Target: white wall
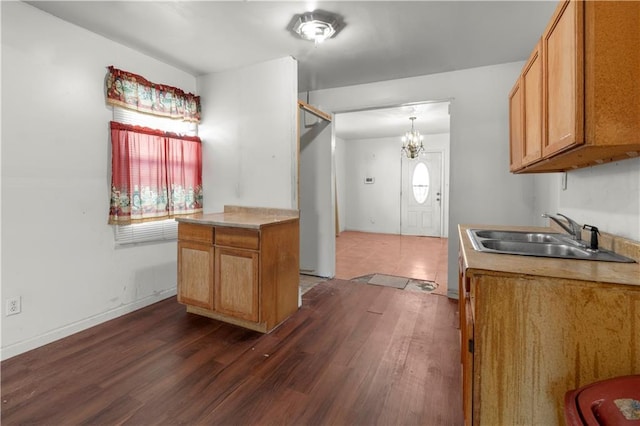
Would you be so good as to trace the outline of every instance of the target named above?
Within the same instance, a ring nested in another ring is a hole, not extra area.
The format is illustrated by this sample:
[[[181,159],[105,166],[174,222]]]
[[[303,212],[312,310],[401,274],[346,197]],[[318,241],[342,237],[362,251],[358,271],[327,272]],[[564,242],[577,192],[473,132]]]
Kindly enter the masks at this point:
[[[396,138],[383,138],[348,140],[346,144],[346,161],[349,166],[346,173],[346,229],[354,231],[396,234],[400,233],[400,187],[401,183],[400,168],[400,152],[401,142]],[[373,184],[365,184],[365,177],[375,178]]]
[[[549,219],[541,217],[543,213],[548,213],[554,215],[558,212],[563,213],[559,208],[559,189],[560,189],[562,173],[541,173],[533,175],[534,181],[534,221],[531,225],[542,226],[549,226]]]
[[[301,114],[300,141],[300,269],[306,274],[324,277],[335,277],[335,211],[326,207],[334,204],[335,195],[334,165],[332,159],[334,155],[334,149],[332,145],[332,128],[329,122],[322,120],[312,120],[315,124],[308,126],[304,125],[306,114]]]
[[[336,112],[390,105],[438,100],[451,100],[449,231],[449,277],[456,277],[458,248],[457,227],[460,223],[507,224],[529,224],[534,222],[534,196],[533,177],[529,175],[511,175],[508,170],[508,93],[519,74],[523,63],[517,62],[432,75],[310,92],[310,102],[329,112]],[[449,294],[457,298],[457,279],[449,279]]]
[[[535,187],[544,189],[535,191],[540,194],[540,198],[536,200],[536,211],[547,211],[554,214],[558,212],[565,214],[580,223],[594,225],[604,232],[629,238],[636,241],[640,241],[640,157],[571,171],[567,173],[567,190],[562,190],[560,184],[560,174],[535,175]]]
[[[110,156],[109,123],[113,113],[105,103],[104,83],[108,65],[140,74],[152,81],[179,87],[195,93],[196,80],[193,76],[40,11],[22,2],[2,2],[2,309],[6,297],[22,297],[22,313],[8,317],[2,315],[2,358],[7,358],[175,294],[176,280],[176,244],[166,243],[115,250],[112,229],[108,224]]]
[[[399,137],[347,140],[343,161],[350,166],[345,170],[346,202],[346,229],[356,231],[395,234],[400,234],[401,147],[402,143]],[[444,179],[442,187],[443,193],[446,194],[449,186],[449,134],[424,134],[424,145],[428,151],[443,151],[443,163]],[[445,196],[443,206],[445,213],[445,223],[443,223],[444,237],[448,232],[446,219],[448,197]],[[374,177],[374,184],[364,184],[365,177]],[[340,154],[336,153],[336,162]]]
[[[203,141],[203,180],[205,212],[222,211],[224,204],[280,208],[297,208],[297,136],[296,132],[297,102],[297,63],[291,56],[261,63],[240,69],[197,77],[198,94],[202,97],[202,120],[200,124],[200,136]]]

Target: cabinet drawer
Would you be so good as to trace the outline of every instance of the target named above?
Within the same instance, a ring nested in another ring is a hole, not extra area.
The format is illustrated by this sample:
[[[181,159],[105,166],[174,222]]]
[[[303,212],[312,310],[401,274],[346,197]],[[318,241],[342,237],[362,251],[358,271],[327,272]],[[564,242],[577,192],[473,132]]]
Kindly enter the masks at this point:
[[[206,243],[213,244],[214,238],[214,228],[210,226],[202,225],[191,224],[191,223],[180,222],[178,226],[178,239],[181,240],[196,241]]]
[[[223,246],[257,250],[259,249],[259,232],[256,230],[251,230],[240,228],[216,228],[215,239],[215,244],[219,246]]]

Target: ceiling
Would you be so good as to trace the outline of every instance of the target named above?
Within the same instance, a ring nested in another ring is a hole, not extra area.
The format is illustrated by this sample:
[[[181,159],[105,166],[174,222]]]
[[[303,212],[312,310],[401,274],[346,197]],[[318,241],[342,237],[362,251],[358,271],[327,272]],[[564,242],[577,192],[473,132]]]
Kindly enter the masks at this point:
[[[299,92],[416,76],[516,61],[525,60],[543,31],[556,6],[556,1],[313,1],[250,1],[27,1],[33,6],[197,76],[210,73],[229,70],[290,55],[297,59],[299,68]],[[341,15],[346,25],[336,37],[316,46],[311,42],[297,38],[286,29],[293,15],[316,9],[327,10]],[[406,114],[401,117],[407,128],[411,126]]]
[[[412,128],[409,117],[416,116],[415,127],[423,135],[430,134],[449,133],[449,102],[427,102],[425,103],[342,113],[335,115],[335,122],[336,135],[345,140],[390,137],[397,137],[399,141],[403,134]]]

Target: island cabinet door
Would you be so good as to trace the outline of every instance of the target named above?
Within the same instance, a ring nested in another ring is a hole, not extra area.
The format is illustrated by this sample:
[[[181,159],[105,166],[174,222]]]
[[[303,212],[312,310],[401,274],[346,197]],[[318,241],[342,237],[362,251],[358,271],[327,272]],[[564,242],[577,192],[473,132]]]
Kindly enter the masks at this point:
[[[259,322],[259,253],[255,251],[223,247],[215,247],[216,264],[215,283],[215,310],[220,313],[254,322]]]
[[[208,309],[213,309],[214,285],[214,247],[210,244],[191,241],[178,241],[178,302]]]

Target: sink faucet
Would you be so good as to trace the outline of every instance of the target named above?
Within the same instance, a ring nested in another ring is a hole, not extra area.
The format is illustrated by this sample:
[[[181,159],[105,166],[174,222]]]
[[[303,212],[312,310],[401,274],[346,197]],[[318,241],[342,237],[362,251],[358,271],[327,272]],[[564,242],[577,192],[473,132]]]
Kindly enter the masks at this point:
[[[561,227],[576,241],[581,241],[581,234],[582,226],[570,218],[562,214],[557,213],[558,216],[561,216],[567,220],[569,226],[566,225],[557,218],[553,216],[543,212],[542,217],[548,218],[552,220]]]

